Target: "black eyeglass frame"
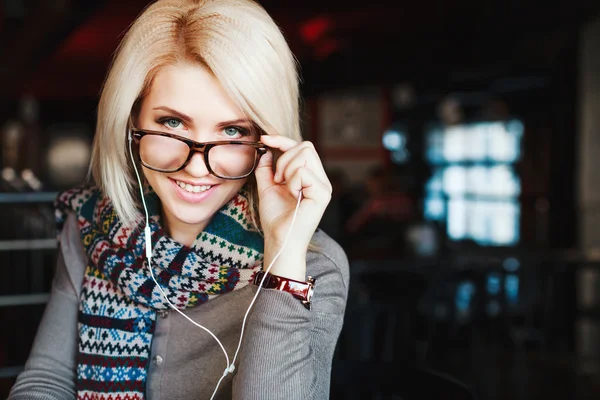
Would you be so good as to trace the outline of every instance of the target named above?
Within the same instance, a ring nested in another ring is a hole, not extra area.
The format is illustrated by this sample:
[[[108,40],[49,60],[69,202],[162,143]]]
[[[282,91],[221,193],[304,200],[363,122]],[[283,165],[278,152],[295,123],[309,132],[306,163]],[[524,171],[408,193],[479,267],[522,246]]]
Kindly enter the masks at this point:
[[[177,172],[185,168],[189,163],[195,153],[202,153],[204,156],[204,160],[206,167],[211,174],[221,179],[234,180],[244,179],[252,174],[256,168],[261,156],[267,152],[267,148],[263,143],[257,142],[252,142],[236,140],[222,141],[198,142],[193,140],[184,138],[178,135],[158,131],[134,128],[130,128],[133,139],[138,145],[143,137],[149,135],[161,136],[171,138],[185,143],[189,148],[189,152],[185,161],[179,168],[173,169],[162,169],[154,167],[148,164],[143,160],[138,150],[138,156],[141,164],[145,167],[158,172],[167,173],[172,173]],[[232,145],[245,145],[250,146],[256,149],[256,155],[254,164],[249,172],[243,176],[233,177],[225,177],[220,175],[213,171],[210,165],[208,156],[211,149],[220,145]]]

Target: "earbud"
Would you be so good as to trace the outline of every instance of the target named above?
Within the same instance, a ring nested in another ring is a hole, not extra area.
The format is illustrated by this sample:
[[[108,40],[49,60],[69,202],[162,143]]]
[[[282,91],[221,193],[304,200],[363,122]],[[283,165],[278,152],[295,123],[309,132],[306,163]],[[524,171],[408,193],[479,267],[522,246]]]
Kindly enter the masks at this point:
[[[146,255],[147,259],[151,259],[152,255],[151,233],[150,225],[146,225],[145,230],[144,228],[145,234]]]

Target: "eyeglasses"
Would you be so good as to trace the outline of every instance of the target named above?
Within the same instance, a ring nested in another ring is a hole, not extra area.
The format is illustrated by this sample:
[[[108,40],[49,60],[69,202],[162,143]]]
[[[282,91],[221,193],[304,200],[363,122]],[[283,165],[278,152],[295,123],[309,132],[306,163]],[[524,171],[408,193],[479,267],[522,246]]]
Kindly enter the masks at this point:
[[[203,154],[206,167],[211,174],[222,179],[242,179],[250,175],[255,169],[261,156],[267,152],[266,146],[259,142],[238,140],[224,141],[198,142],[170,133],[132,128],[131,130],[134,141],[138,144],[140,162],[145,167],[158,172],[171,173],[179,171],[186,167],[196,152]]]

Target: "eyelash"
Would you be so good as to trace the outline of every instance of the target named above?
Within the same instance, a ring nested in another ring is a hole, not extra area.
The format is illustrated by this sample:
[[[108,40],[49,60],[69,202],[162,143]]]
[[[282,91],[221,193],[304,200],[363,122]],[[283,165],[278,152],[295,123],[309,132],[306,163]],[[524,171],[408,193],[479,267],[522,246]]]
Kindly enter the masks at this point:
[[[241,127],[242,126],[230,125],[232,126],[227,126],[222,129],[223,131],[227,129],[232,128],[236,129],[242,137],[245,137],[251,135],[251,130],[247,128]],[[180,118],[165,116],[167,117],[164,117],[158,118],[156,122],[165,126],[166,126],[166,122],[172,120],[178,121],[179,123],[183,124],[183,122]]]
[[[246,128],[238,126],[233,125],[231,126],[224,127],[223,131],[227,129],[232,128],[236,129],[242,137],[245,137],[250,135],[250,130]]]
[[[179,118],[171,117],[165,116],[167,117],[162,117],[157,119],[156,122],[165,126],[166,126],[166,122],[172,120],[177,121],[182,124],[183,124],[183,120],[182,122]],[[171,129],[173,129],[172,127]]]

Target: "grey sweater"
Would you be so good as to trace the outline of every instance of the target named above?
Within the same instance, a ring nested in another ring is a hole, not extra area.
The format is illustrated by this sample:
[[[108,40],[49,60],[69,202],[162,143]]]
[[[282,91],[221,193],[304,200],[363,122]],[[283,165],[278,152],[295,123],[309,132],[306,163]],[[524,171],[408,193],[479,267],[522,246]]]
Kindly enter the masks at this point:
[[[234,374],[224,378],[215,399],[256,399],[261,400],[328,399],[332,356],[342,325],[347,296],[349,274],[347,259],[342,249],[322,231],[318,231],[312,240],[321,250],[307,255],[307,274],[316,278],[315,290],[310,311],[288,293],[272,290],[261,290],[247,321],[242,345]],[[78,339],[77,317],[81,287],[87,259],[81,242],[75,217],[70,215],[60,237],[61,248],[52,293],[24,370],[18,377],[7,400],[59,400],[75,398],[76,362]],[[150,400],[209,399],[226,365],[225,357],[215,340],[174,311],[159,312],[151,350],[151,361],[146,384],[146,398]],[[231,361],[237,348],[243,317],[257,289],[251,285],[245,288],[222,295],[204,304],[184,311],[190,318],[211,330],[223,344]]]

